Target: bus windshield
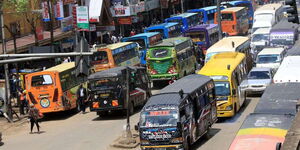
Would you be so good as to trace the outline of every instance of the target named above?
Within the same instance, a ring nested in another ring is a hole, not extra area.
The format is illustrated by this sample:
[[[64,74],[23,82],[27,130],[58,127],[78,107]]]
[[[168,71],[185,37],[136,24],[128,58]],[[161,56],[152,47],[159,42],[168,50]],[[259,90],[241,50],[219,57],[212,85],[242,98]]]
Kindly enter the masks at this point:
[[[204,31],[201,31],[197,32],[193,32],[187,33],[187,36],[191,37],[194,43],[195,42],[205,42],[206,41],[205,36],[205,32]]]
[[[167,49],[155,49],[153,50],[152,51],[152,56],[155,58],[163,58],[168,56],[168,54],[169,50]]]
[[[116,88],[116,84],[117,86],[119,82],[119,78],[101,78],[103,79],[99,79],[90,81],[90,88],[92,89],[103,90],[108,89],[112,89]]]
[[[145,40],[143,39],[133,39],[129,41],[132,42],[137,42],[140,47],[140,50],[146,49],[146,47]]]
[[[214,81],[215,85],[215,90],[216,96],[229,96],[230,94],[230,86],[228,81]]]
[[[152,111],[142,112],[141,114],[141,118],[140,122],[142,127],[159,127],[172,126],[176,126],[178,121],[178,112],[175,110],[163,110],[161,111]]]
[[[40,75],[34,76],[33,75],[31,84],[33,87],[47,85],[51,85],[53,82],[51,76],[46,74],[47,75]]]
[[[108,56],[106,51],[98,51],[97,53],[96,51],[92,57],[92,59],[91,63],[94,64],[107,64],[108,62]]]
[[[222,13],[221,16],[221,20],[224,21],[233,21],[234,19],[232,13]]]
[[[280,58],[279,54],[272,54],[268,55],[259,55],[257,59],[257,63],[276,63],[280,62]]]
[[[254,34],[252,40],[252,42],[266,41],[268,41],[269,37],[268,35],[264,34]]]

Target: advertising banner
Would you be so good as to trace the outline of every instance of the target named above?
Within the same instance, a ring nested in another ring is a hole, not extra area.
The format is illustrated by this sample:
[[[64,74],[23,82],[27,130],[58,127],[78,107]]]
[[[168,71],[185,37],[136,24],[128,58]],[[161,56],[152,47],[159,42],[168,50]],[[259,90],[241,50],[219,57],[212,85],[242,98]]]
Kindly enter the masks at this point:
[[[66,32],[72,30],[73,21],[73,17],[71,16],[64,18],[61,20],[61,28],[62,32]]]
[[[77,28],[81,31],[88,31],[89,29],[89,23],[88,8],[87,6],[77,6],[76,9],[77,24]]]
[[[62,20],[64,17],[63,2],[62,1],[58,1],[56,5],[55,6],[55,16],[56,20]]]
[[[131,15],[130,10],[130,6],[126,6],[119,5],[115,6],[112,8],[112,14],[117,17],[129,16]]]
[[[43,17],[43,21],[46,22],[50,21],[50,17],[49,13],[48,6],[47,2],[42,2],[42,7],[43,11],[42,15]]]

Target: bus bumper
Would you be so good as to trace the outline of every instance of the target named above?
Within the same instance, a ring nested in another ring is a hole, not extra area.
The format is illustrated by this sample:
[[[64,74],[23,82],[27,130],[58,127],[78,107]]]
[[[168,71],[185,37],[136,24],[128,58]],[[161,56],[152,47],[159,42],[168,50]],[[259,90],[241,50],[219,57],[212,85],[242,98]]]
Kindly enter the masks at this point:
[[[170,80],[174,77],[176,77],[176,80],[178,78],[178,74],[177,73],[175,74],[166,74],[152,75],[150,76],[152,81],[159,80]]]
[[[182,144],[177,144],[179,145],[166,145],[152,146],[141,146],[141,150],[153,150],[157,149],[162,150],[184,150],[184,149]]]
[[[217,117],[231,117],[235,115],[234,112],[234,110],[227,111],[225,110],[217,110]]]

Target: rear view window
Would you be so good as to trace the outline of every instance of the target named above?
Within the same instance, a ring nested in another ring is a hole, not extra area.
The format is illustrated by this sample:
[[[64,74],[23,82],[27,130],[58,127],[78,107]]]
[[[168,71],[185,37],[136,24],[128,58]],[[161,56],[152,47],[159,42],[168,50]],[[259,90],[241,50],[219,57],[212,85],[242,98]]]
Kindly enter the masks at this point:
[[[221,16],[222,21],[233,21],[234,19],[232,14],[230,13],[222,13]]]
[[[53,83],[52,79],[50,75],[40,75],[36,76],[33,76],[32,79],[31,85],[34,86],[36,86],[49,85]]]

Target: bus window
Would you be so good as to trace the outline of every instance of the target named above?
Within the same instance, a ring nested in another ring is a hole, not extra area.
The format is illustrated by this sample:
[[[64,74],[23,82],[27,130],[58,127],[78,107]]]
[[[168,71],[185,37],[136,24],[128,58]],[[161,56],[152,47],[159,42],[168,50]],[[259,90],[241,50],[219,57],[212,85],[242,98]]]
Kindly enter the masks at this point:
[[[126,61],[132,59],[130,58],[136,57],[136,52],[134,48],[127,50],[122,52],[115,55],[114,54],[114,59],[116,64],[120,64]]]
[[[201,31],[197,32],[193,32],[187,33],[187,36],[191,37],[194,43],[195,42],[205,42],[206,41],[205,36],[205,32],[204,31]]]
[[[234,20],[233,15],[232,13],[222,13],[221,18],[222,21],[233,21]]]
[[[51,85],[53,83],[52,79],[50,75],[39,75],[38,76],[34,76],[33,75],[31,84],[33,87],[47,85]]]
[[[93,56],[92,60],[92,64],[107,64],[108,62],[108,56],[106,51],[100,51],[96,52]]]

